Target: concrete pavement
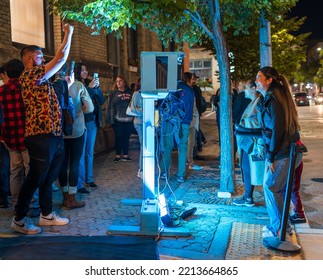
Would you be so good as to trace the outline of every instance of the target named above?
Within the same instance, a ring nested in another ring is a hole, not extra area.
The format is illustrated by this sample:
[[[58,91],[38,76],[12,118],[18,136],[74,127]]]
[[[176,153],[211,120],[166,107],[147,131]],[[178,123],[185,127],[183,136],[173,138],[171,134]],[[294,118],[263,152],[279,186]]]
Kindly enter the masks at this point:
[[[261,187],[255,187],[255,197],[256,207],[236,207],[231,204],[231,198],[225,199],[218,197],[220,173],[219,162],[215,159],[218,155],[218,147],[215,122],[213,116],[203,120],[203,131],[208,141],[200,155],[206,157],[204,161],[195,162],[205,167],[200,171],[188,171],[187,180],[180,185],[174,177],[177,155],[174,151],[171,177],[168,182],[159,181],[159,191],[165,193],[169,201],[173,217],[177,218],[185,209],[197,208],[196,213],[185,220],[177,219],[174,226],[178,230],[184,228],[190,232],[190,236],[164,236],[162,227],[160,234],[156,237],[159,254],[161,259],[224,260],[256,259],[267,260],[276,259],[289,260],[316,259],[323,260],[323,253],[321,249],[323,244],[323,231],[319,229],[311,229],[308,224],[296,225],[296,232],[290,240],[303,246],[300,254],[282,253],[267,249],[262,243],[262,227],[267,224],[268,220],[263,194]],[[69,210],[61,208],[62,197],[60,192],[53,193],[54,205],[55,210],[61,215],[70,218],[70,224],[62,227],[43,227],[43,235],[86,235],[90,236],[107,235],[108,226],[114,225],[131,226],[140,224],[140,214],[141,206],[124,203],[125,200],[142,200],[142,184],[141,179],[137,178],[139,147],[138,137],[132,136],[129,155],[134,161],[116,163],[112,161],[114,157],[114,152],[98,154],[95,158],[95,181],[99,188],[92,190],[89,195],[78,195],[79,199],[83,199],[86,204],[84,208]],[[10,237],[20,235],[10,230],[10,223],[13,216],[13,208],[0,209],[0,237]],[[233,196],[240,195],[243,191],[240,171],[237,167],[235,171],[236,177],[236,191]]]

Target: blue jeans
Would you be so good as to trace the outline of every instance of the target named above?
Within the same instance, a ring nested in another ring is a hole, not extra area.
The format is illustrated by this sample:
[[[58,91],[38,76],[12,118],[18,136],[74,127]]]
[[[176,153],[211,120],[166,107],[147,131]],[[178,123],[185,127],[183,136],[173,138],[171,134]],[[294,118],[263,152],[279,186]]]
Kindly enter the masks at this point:
[[[141,123],[138,123],[134,124],[134,126],[138,134],[140,146],[139,164],[139,169],[142,170],[143,170],[143,152],[142,148],[143,138],[143,124]]]
[[[251,181],[250,166],[248,153],[241,149],[241,162],[242,166],[241,167],[243,176],[244,188],[244,198],[248,198],[253,199],[253,195],[254,187],[255,186],[251,185]]]
[[[178,165],[177,176],[179,177],[183,176],[184,178],[186,174],[186,166],[187,154],[188,140],[190,128],[190,124],[180,124],[180,131],[179,135],[180,141],[178,145]],[[161,163],[161,172],[164,173],[169,174],[170,167],[171,161],[171,156],[173,148],[173,132],[170,124],[166,123],[165,135],[160,136],[165,137],[164,144],[165,145],[164,150],[162,153]]]
[[[7,198],[9,191],[9,186],[10,168],[10,160],[9,153],[5,146],[1,141],[0,143],[0,197],[4,198],[5,199]]]
[[[94,153],[94,149],[96,140],[97,132],[97,127],[95,122],[94,120],[85,123],[86,127],[86,130],[84,134],[84,146],[82,155],[80,159],[79,166],[79,172],[78,185],[77,183],[78,189],[84,187],[84,183],[90,183],[94,181],[93,176],[93,169]]]
[[[283,159],[277,160],[274,162],[275,166],[275,172],[271,173],[269,169],[265,168],[264,183],[263,188],[264,186],[264,192],[266,205],[269,218],[269,224],[268,228],[272,231],[275,236],[277,236],[281,225],[282,212],[284,204],[284,198],[283,194],[286,185],[290,159],[288,157]]]
[[[82,155],[84,144],[84,134],[77,138],[64,138],[65,152],[64,159],[63,159],[60,170],[58,179],[59,179],[60,186],[64,188],[66,186],[72,187],[76,187],[78,182],[79,172],[79,165],[80,159]],[[69,169],[69,175],[67,173]]]
[[[281,226],[282,213],[284,205],[285,195],[285,191],[287,183],[288,172],[289,168],[290,158],[285,158],[274,161],[275,167],[275,172],[271,173],[270,171],[265,168],[264,183],[264,192],[266,205],[270,223],[268,227],[273,233],[276,237],[278,234],[278,232]],[[302,158],[300,154],[296,160],[295,166],[299,165]]]
[[[187,158],[188,140],[190,128],[190,125],[188,124],[183,124],[181,125],[180,138],[180,142],[178,145],[178,167],[177,176],[179,177],[183,176],[184,178],[186,175],[186,164]]]
[[[195,127],[190,127],[189,130],[188,144],[187,151],[187,163],[190,163],[188,164],[193,165],[194,163],[193,156],[194,152],[194,148],[196,144],[196,135],[198,131],[197,131]]]
[[[64,143],[62,137],[57,137],[51,134],[42,134],[38,135],[26,137],[25,142],[30,158],[29,171],[19,193],[18,201],[15,208],[17,219],[18,220],[25,218],[29,210],[29,205],[36,189],[39,188],[39,202],[42,214],[45,215],[49,215],[52,211],[52,183],[57,179],[64,153]]]

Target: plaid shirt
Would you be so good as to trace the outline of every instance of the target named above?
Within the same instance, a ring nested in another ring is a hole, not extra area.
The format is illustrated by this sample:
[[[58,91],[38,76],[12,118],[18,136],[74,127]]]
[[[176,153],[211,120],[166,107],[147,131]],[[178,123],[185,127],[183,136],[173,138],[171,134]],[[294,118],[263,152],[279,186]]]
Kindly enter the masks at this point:
[[[21,93],[21,86],[18,78],[12,78],[6,83],[0,87],[0,102],[2,107],[3,113],[3,117],[4,121],[0,128],[0,137],[1,141],[4,141],[7,147],[12,150],[19,151],[23,151],[27,149],[24,143],[25,119],[25,110],[23,101]]]

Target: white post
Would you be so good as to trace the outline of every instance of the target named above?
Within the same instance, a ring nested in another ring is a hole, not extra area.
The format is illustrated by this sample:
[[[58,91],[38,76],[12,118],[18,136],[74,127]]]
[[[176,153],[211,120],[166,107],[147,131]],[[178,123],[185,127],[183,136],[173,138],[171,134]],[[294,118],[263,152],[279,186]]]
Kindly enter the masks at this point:
[[[271,34],[271,29],[270,22],[264,18],[264,12],[262,12],[262,15],[260,21],[260,68],[267,66],[272,66],[272,53]]]

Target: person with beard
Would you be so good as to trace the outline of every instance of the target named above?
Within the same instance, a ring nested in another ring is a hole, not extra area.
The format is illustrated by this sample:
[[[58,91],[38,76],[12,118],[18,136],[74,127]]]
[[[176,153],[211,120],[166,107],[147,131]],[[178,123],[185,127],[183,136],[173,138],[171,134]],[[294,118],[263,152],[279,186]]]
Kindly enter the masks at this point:
[[[20,77],[20,81],[22,88],[22,95],[25,106],[25,142],[30,158],[29,171],[19,193],[18,201],[15,207],[15,216],[11,223],[11,228],[16,231],[25,234],[37,234],[41,232],[41,227],[35,226],[32,220],[27,215],[32,197],[36,189],[39,188],[39,202],[41,210],[39,221],[39,226],[61,226],[69,223],[69,219],[61,217],[53,210],[52,195],[52,184],[57,177],[64,154],[64,147],[61,116],[62,112],[57,96],[49,79],[61,68],[66,61],[69,55],[74,27],[68,24],[64,24],[63,28],[64,34],[64,38],[53,59],[45,64],[44,54],[41,47],[34,45],[30,45],[23,48],[20,53],[25,69]]]

